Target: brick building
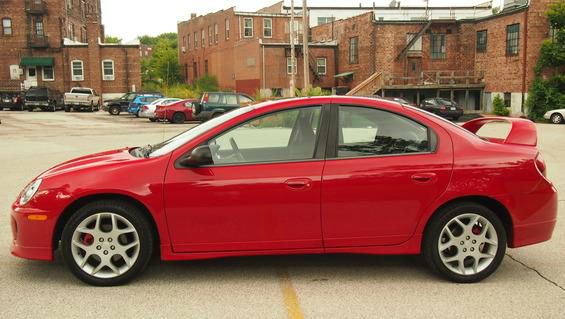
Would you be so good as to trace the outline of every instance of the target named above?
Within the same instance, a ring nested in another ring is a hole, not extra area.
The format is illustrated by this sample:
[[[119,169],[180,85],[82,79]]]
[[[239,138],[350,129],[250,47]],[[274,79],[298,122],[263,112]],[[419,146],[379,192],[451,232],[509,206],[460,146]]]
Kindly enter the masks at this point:
[[[401,96],[417,104],[424,98],[438,96],[455,99],[469,110],[492,111],[492,99],[497,95],[502,96],[514,115],[523,112],[528,89],[533,80],[534,69],[542,42],[549,36],[550,30],[545,11],[552,0],[518,1],[506,1],[506,5],[500,14],[470,19],[464,19],[388,20],[377,19],[373,11],[348,19],[336,21],[311,28],[313,41],[338,41],[338,54],[337,73],[342,76],[339,84],[351,89],[354,94],[379,94],[389,96]]]
[[[0,92],[13,92],[26,89],[32,86],[42,86],[51,88],[62,93],[75,86],[91,87],[104,96],[108,96],[139,89],[141,85],[139,45],[106,44],[102,42],[104,38],[104,28],[101,22],[100,0],[1,0],[0,5],[1,28],[0,33]]]
[[[239,12],[232,8],[202,16],[191,15],[191,19],[178,23],[179,59],[183,75],[188,84],[206,74],[217,76],[221,88],[253,94],[260,90],[277,95],[287,95],[292,71],[296,74],[296,87],[303,87],[303,76],[302,31],[300,12],[296,14],[295,27],[298,32],[296,51],[297,62],[294,72],[290,56],[290,14],[281,13],[281,5],[276,5],[253,12]],[[336,51],[337,45],[335,41],[311,42],[309,47],[310,77],[314,85],[325,88],[331,88],[336,84],[334,79]]]

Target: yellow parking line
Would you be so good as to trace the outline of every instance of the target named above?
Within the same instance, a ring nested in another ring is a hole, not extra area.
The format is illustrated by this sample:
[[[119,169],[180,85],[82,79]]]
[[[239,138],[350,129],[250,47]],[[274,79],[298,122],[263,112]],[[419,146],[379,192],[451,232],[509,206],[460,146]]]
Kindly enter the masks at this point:
[[[293,286],[288,272],[286,268],[281,268],[277,270],[279,281],[283,295],[284,302],[287,310],[288,318],[291,319],[303,319],[304,317],[299,302],[298,297],[295,290]]]

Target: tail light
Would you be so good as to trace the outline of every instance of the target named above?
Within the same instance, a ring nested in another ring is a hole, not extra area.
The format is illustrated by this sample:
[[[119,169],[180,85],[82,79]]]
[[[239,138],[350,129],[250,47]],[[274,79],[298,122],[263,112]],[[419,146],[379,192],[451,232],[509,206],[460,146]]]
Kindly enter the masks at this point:
[[[149,109],[148,108],[147,106],[143,106],[143,108],[141,108],[145,111]]]
[[[536,167],[541,174],[545,177],[546,177],[546,164],[541,155],[542,154],[538,154],[536,157],[535,162]]]
[[[441,106],[440,109],[441,110],[443,111],[447,109],[446,108],[445,106]]]

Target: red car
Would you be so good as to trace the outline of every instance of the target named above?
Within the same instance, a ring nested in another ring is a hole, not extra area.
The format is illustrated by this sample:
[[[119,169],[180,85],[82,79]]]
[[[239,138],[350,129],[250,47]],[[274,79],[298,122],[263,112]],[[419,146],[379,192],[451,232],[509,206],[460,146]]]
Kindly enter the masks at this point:
[[[349,97],[317,97],[268,102],[240,108],[197,126],[160,144],[120,149],[78,158],[58,165],[41,174],[24,189],[12,207],[11,219],[13,235],[12,254],[23,258],[52,260],[58,246],[67,265],[78,278],[92,285],[115,285],[125,283],[143,270],[155,251],[164,260],[184,260],[249,255],[346,253],[371,254],[422,254],[432,269],[454,282],[476,282],[489,276],[501,263],[507,246],[515,248],[549,240],[556,224],[557,190],[545,176],[546,166],[536,147],[537,141],[535,125],[526,119],[482,118],[468,122],[461,127],[423,110],[380,99]],[[506,139],[481,138],[474,133],[485,124],[494,121],[510,121],[511,128]]]
[[[154,120],[166,120],[172,123],[177,124],[181,124],[187,121],[193,121],[194,119],[192,113],[192,103],[197,100],[187,99],[169,105],[163,106],[160,105],[156,108]]]

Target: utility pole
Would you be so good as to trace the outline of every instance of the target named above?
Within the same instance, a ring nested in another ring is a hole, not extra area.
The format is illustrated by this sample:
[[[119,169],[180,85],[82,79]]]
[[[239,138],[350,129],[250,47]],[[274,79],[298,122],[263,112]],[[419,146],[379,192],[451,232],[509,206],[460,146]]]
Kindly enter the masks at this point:
[[[310,73],[309,69],[310,65],[309,54],[308,42],[309,34],[309,28],[308,30],[309,22],[307,4],[307,0],[303,0],[302,9],[302,16],[303,22],[302,20],[303,38],[303,64],[304,68],[303,73],[304,83],[303,90],[306,91],[310,88],[311,84],[310,83]]]
[[[295,71],[296,67],[295,62],[296,64],[295,57],[295,41],[294,18],[294,0],[291,0],[291,12],[290,27],[289,29],[290,33],[291,55],[291,69],[290,92],[290,97],[295,97]]]

